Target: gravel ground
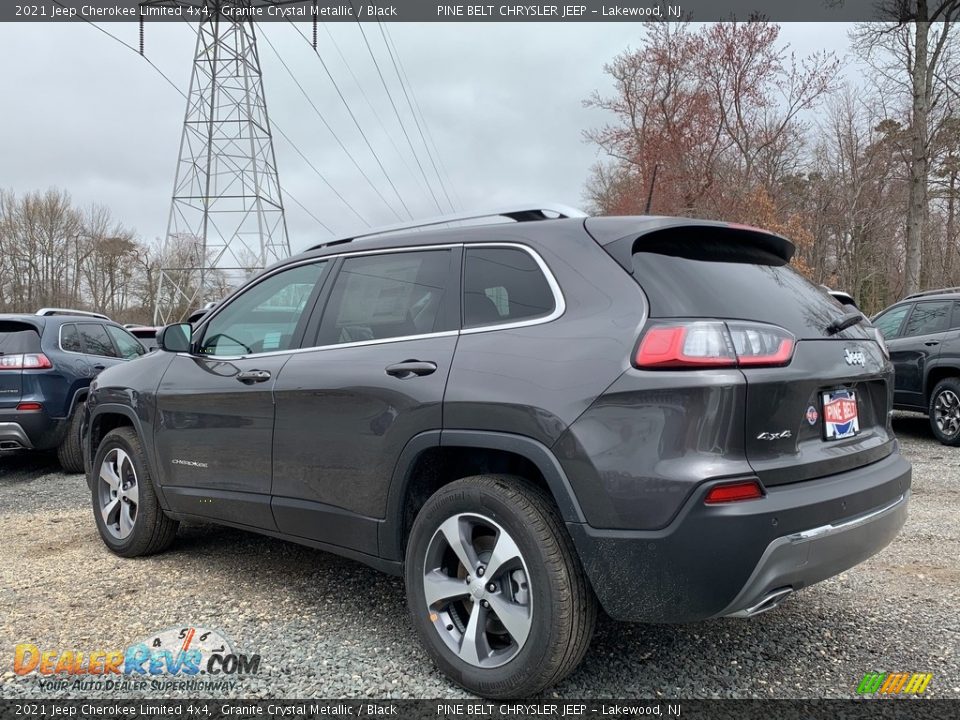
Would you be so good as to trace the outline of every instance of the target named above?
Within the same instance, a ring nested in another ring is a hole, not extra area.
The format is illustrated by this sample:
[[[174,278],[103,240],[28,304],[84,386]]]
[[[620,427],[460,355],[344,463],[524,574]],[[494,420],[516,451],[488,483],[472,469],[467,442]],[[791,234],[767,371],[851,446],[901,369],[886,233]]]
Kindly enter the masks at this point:
[[[359,564],[285,542],[217,527],[185,526],[171,551],[148,559],[124,560],[110,554],[97,537],[83,477],[60,473],[54,459],[37,455],[0,456],[0,654],[0,697],[115,697],[117,693],[41,690],[35,677],[13,676],[13,646],[27,641],[46,649],[118,649],[161,629],[191,625],[221,629],[238,651],[262,655],[261,673],[243,678],[217,697],[466,697],[437,672],[419,646],[407,620],[402,583]],[[592,646],[580,669],[547,695],[573,698],[850,697],[866,671],[933,672],[927,696],[960,698],[960,449],[942,447],[931,438],[925,418],[901,414],[894,421],[906,455],[915,465],[911,514],[903,533],[886,551],[844,574],[798,593],[778,609],[750,620],[727,619],[682,626],[625,625],[602,619]],[[175,697],[181,693],[145,691],[122,696]]]

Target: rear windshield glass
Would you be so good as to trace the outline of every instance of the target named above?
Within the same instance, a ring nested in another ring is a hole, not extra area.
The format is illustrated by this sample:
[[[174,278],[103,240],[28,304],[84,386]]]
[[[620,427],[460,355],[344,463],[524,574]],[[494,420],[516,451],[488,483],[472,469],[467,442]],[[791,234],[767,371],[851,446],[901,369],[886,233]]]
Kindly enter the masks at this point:
[[[36,328],[26,323],[11,321],[0,321],[0,354],[11,354],[34,353],[40,351],[40,338]]]
[[[831,321],[853,310],[843,308],[825,292],[808,281],[778,257],[748,245],[742,247],[731,241],[711,242],[699,238],[694,243],[672,238],[670,243],[638,241],[633,254],[633,273],[650,301],[650,317],[703,317],[750,320],[775,324],[788,329],[799,337],[824,337]],[[843,333],[848,336],[863,336],[862,325]]]

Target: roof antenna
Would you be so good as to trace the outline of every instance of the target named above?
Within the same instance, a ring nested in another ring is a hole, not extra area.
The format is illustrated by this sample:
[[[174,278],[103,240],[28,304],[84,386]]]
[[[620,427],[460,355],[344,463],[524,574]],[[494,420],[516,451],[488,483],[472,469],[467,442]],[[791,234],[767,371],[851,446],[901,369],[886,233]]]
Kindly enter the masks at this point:
[[[654,187],[658,171],[659,163],[656,163],[654,167],[651,179],[647,201],[644,213],[645,215],[649,215],[651,210],[653,197]]]

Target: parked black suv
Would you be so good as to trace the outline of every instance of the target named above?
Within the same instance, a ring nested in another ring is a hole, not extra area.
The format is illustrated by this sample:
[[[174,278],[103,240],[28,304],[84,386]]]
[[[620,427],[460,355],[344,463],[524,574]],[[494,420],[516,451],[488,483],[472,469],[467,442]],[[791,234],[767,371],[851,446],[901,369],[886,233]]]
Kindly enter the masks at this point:
[[[356,237],[317,246],[262,273],[214,309],[198,326],[167,326],[158,339],[163,351],[100,375],[88,399],[87,458],[95,521],[106,545],[122,557],[158,552],[171,543],[180,519],[209,520],[329,550],[405,577],[412,622],[433,659],[454,681],[483,696],[526,696],[558,681],[578,665],[590,641],[598,606],[621,621],[669,622],[751,615],[770,609],[792,592],[849,568],[887,546],[905,521],[911,476],[890,426],[892,369],[879,336],[860,312],[850,312],[787,266],[795,248],[781,237],[757,229],[681,218],[584,216],[564,210],[557,219],[530,208],[499,213],[517,222]]]
[[[37,450],[56,449],[63,469],[69,472],[82,472],[84,468],[80,430],[83,403],[91,380],[103,369],[145,353],[143,346],[123,328],[100,314],[60,308],[44,308],[33,314],[0,314],[0,450]]]
[[[960,446],[960,288],[950,288],[914,294],[884,310],[873,321],[886,340],[895,369],[894,408],[924,412],[928,414],[932,432],[942,444]]]

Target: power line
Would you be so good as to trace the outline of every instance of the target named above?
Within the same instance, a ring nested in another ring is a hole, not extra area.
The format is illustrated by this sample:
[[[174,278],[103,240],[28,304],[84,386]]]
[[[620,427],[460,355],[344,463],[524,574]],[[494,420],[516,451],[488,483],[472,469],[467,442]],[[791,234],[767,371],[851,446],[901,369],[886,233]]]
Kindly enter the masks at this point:
[[[418,155],[407,131],[395,102],[387,84],[383,73],[361,22],[358,18],[356,22],[368,51],[373,61],[379,77],[384,88],[402,131],[413,154],[415,160],[439,212],[443,212],[438,199],[431,185]],[[359,17],[353,4],[353,0],[350,0],[350,6],[354,13],[354,17]]]
[[[351,64],[347,59],[329,28],[329,23],[323,23],[324,29],[331,43],[364,99],[394,150],[413,180],[429,193],[429,188],[424,186],[410,165],[394,139],[393,135],[388,129],[382,118],[353,69]]]
[[[260,37],[264,39],[272,50],[287,73],[291,78],[321,121],[333,137],[377,195],[398,219],[402,219],[376,185],[363,169],[353,155],[330,125],[282,57],[279,52],[261,28]]]
[[[319,52],[315,48],[313,51],[320,63],[356,127],[391,187],[410,218],[413,219],[413,215],[410,211],[390,176],[387,172],[379,156],[376,152],[339,86]],[[298,34],[309,44],[310,40],[297,26],[293,21],[288,21]]]
[[[457,206],[462,209],[462,202],[456,189],[456,185],[452,183],[431,131],[430,125],[420,106],[413,84],[410,82],[401,57],[388,25],[383,25],[384,30],[395,55],[404,80],[409,88],[415,108],[423,123],[427,135],[442,172],[455,197]]]
[[[323,175],[303,154],[277,124],[273,122],[273,127],[293,148],[301,157],[318,175],[321,179],[348,208],[369,228],[369,225],[350,203],[341,195]],[[186,93],[165,73],[155,64],[144,56],[141,56],[183,99],[188,99]],[[98,25],[89,19],[81,17],[82,20],[120,44],[139,55],[139,50]],[[326,224],[314,215],[298,200],[291,195],[288,190],[283,192],[305,211],[312,218],[331,234],[335,234]],[[52,1],[62,7],[67,7],[57,0]]]
[[[398,61],[390,42],[387,37],[383,23],[378,21],[378,26],[386,48],[410,111],[434,171],[451,211],[455,211],[453,204],[436,162],[425,137],[423,128],[418,118],[399,67]]]

